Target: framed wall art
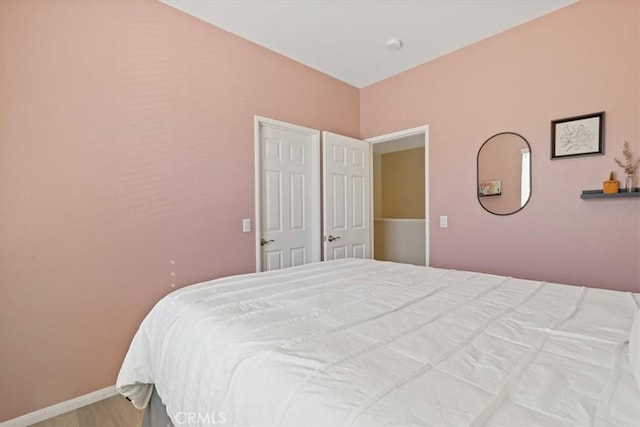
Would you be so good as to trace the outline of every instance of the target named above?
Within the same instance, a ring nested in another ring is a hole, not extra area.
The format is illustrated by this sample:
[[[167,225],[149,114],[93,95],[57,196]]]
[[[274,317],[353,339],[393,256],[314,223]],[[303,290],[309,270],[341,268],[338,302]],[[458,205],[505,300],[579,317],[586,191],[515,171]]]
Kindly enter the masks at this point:
[[[604,112],[596,113],[566,118],[551,121],[551,159],[565,158],[578,156],[593,155],[600,155],[604,154]]]

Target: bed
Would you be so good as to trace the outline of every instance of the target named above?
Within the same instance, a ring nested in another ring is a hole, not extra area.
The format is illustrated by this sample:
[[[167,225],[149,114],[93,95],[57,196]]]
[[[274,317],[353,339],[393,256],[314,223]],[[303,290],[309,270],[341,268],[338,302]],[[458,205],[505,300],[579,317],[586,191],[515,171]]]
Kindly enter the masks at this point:
[[[146,408],[155,392],[174,425],[336,425],[529,426],[638,426],[640,422],[640,393],[629,357],[629,338],[640,301],[639,294],[532,281],[494,275],[369,260],[350,259],[309,264],[284,270],[228,277],[182,288],[164,297],[146,316],[132,342],[117,379],[117,389],[139,408]]]

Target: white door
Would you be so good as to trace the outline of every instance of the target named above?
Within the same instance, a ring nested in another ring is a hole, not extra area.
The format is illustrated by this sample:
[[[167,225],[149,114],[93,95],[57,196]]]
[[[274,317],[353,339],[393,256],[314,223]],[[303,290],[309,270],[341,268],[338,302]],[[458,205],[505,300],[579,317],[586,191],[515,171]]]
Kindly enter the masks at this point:
[[[256,160],[256,187],[258,191],[256,203],[259,208],[256,231],[257,242],[256,251],[258,272],[286,268],[320,260],[320,200],[319,131],[264,118],[256,117]]]
[[[345,258],[371,258],[370,231],[370,145],[363,141],[323,131],[323,180],[324,224],[324,260],[329,260]]]

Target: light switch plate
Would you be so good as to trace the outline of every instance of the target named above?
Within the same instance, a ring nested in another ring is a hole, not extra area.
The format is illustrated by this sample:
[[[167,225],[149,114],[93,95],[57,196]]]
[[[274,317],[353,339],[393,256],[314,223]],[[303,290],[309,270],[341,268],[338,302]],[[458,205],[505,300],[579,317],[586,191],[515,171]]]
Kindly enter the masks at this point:
[[[242,221],[242,231],[246,233],[251,231],[251,222],[249,218],[244,218]]]
[[[440,216],[440,228],[448,228],[448,217],[446,216]]]

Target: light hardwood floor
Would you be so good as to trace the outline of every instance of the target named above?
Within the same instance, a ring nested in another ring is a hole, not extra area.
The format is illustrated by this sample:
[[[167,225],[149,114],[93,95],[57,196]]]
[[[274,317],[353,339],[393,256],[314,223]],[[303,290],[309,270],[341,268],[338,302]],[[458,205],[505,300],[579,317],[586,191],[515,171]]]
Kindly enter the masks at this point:
[[[140,427],[142,420],[144,411],[138,410],[120,394],[112,397],[44,421],[33,425],[30,427],[136,427]]]

